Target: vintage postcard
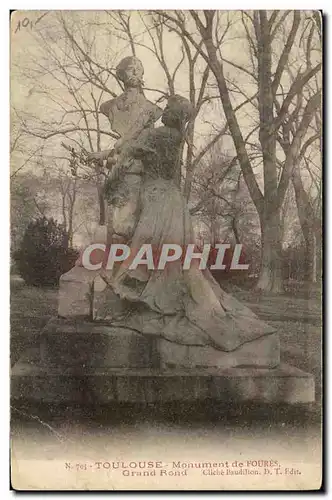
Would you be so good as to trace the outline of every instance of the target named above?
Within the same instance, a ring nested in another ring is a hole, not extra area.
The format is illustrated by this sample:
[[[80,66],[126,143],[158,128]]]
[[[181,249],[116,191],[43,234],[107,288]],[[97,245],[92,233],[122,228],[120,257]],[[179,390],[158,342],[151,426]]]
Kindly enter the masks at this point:
[[[319,11],[245,10],[27,11],[11,13],[11,171],[11,483],[14,490],[156,490],[200,491],[319,490],[322,485],[322,81],[322,16]]]

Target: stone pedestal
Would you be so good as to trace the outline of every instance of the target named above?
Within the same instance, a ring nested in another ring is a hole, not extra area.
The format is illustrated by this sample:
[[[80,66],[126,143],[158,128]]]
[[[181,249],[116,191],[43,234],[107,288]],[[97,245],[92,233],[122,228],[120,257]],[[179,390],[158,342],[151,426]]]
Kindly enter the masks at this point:
[[[98,368],[70,367],[65,368],[58,366],[41,363],[38,349],[29,351],[12,369],[11,392],[13,400],[37,401],[46,403],[89,404],[126,402],[127,403],[156,403],[211,400],[229,402],[283,403],[290,404],[315,402],[314,376],[296,368],[283,364],[274,369],[267,369],[250,367],[185,369],[164,370],[149,368],[112,368],[102,367]]]
[[[70,319],[58,318],[50,321],[44,330],[40,338],[41,359],[44,363],[67,367],[83,365],[89,367],[98,367],[103,366],[113,368],[121,367],[132,368],[156,368],[165,369],[182,368],[189,369],[198,367],[203,368],[213,367],[220,368],[227,368],[239,366],[251,366],[265,368],[274,368],[280,364],[280,350],[279,335],[274,333],[244,344],[234,351],[228,352],[220,351],[208,346],[188,346],[176,344],[152,335],[142,335],[126,328],[114,327],[98,322],[91,322],[80,319]]]
[[[73,367],[93,368],[107,367],[112,368],[146,368],[159,367],[159,358],[158,353],[154,352],[156,345],[153,339],[139,334],[127,329],[115,328],[103,324],[80,320],[71,320],[59,318],[50,321],[40,336],[40,360],[42,364],[59,367],[65,369]]]
[[[206,367],[215,367],[224,369],[239,366],[247,366],[265,368],[274,368],[280,364],[280,342],[278,333],[273,333],[244,344],[235,350],[230,352],[220,351],[208,346],[186,346],[173,343],[163,339],[158,339],[158,350],[160,358],[161,366],[168,367],[181,367],[185,368]]]
[[[227,353],[204,347],[200,348],[176,345],[154,336],[144,336],[130,330],[111,327],[102,323],[57,318],[50,321],[41,335],[39,348],[28,351],[12,368],[11,390],[12,398],[57,403],[63,402],[79,404],[117,402],[140,403],[154,403],[172,401],[192,401],[208,399],[239,402],[252,401],[273,403],[309,403],[315,401],[314,376],[287,365],[279,364],[279,340],[277,335],[273,334],[244,345],[235,351]]]

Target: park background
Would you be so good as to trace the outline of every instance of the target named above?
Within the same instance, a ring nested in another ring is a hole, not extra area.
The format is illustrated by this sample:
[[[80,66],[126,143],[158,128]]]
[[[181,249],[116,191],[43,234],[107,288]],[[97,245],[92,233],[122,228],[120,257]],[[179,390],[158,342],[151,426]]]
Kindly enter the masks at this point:
[[[197,117],[189,125],[182,166],[181,185],[194,219],[198,242],[242,242],[252,270],[243,280],[226,274],[220,278],[222,285],[280,331],[283,361],[315,374],[318,401],[310,410],[310,424],[299,417],[301,427],[319,422],[322,366],[321,341],[322,162],[321,147],[322,26],[320,13],[311,11],[266,11],[262,17],[251,11],[217,11],[213,20],[213,39],[216,46],[217,70],[211,52],[206,60],[201,54],[205,32],[200,23],[210,23],[202,12],[176,14],[172,11],[150,12],[51,12],[35,23],[45,12],[15,12],[11,21],[11,257],[19,250],[30,222],[53,218],[62,229],[67,247],[76,249],[88,241],[103,218],[100,176],[86,169],[64,146],[93,151],[111,147],[115,141],[106,119],[97,113],[99,103],[122,91],[114,75],[114,68],[120,59],[134,52],[142,60],[145,70],[145,92],[148,98],[164,107],[166,96],[175,92],[190,98],[197,111]],[[11,329],[11,362],[15,363],[22,352],[33,344],[50,317],[57,312],[57,287],[28,286],[19,276],[16,261],[12,258]],[[264,55],[258,49],[258,37],[264,37],[264,27],[275,34],[269,47],[269,37],[260,40]],[[266,138],[266,125],[275,124],[272,142]],[[271,56],[271,72],[258,58]],[[271,103],[269,88],[276,92]],[[30,23],[23,27],[23,20],[27,17]],[[78,175],[72,175],[72,166]]]

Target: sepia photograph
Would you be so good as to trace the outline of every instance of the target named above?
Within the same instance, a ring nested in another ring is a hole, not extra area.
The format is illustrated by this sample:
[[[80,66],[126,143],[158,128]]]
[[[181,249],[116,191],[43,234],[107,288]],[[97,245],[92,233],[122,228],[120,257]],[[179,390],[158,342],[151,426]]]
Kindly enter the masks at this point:
[[[10,486],[17,491],[318,491],[323,485],[323,357],[322,353],[323,187],[323,14],[317,10],[15,10],[10,13]]]

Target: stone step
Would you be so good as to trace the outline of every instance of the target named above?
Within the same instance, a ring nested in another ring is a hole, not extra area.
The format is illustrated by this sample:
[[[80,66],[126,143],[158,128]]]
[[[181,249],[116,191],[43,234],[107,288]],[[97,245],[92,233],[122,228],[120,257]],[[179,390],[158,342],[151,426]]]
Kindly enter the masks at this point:
[[[64,368],[41,363],[38,349],[32,349],[13,366],[11,380],[11,398],[56,403],[70,402],[79,404],[123,402],[132,403],[147,403],[177,401],[195,401],[209,399],[220,401],[239,402],[254,401],[258,403],[310,403],[315,401],[314,376],[287,364],[280,364],[277,368],[271,369],[251,367],[218,368],[170,369],[165,370],[149,368],[118,368],[102,367],[98,368],[79,366]]]

